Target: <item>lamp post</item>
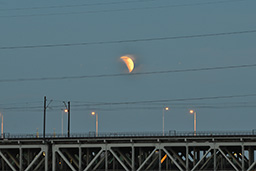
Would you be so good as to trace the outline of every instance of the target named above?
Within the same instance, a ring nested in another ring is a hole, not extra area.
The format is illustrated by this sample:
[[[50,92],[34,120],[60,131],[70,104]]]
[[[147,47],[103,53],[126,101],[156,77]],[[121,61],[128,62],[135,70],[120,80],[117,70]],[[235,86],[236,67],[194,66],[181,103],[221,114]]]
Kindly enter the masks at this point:
[[[164,123],[165,116],[164,118],[165,111],[168,111],[169,109],[169,107],[164,107],[163,110],[163,115],[162,120],[163,118],[163,125],[162,123],[163,129],[163,135],[164,137],[164,132],[165,128],[164,130],[165,123],[164,125],[165,121]]]
[[[61,125],[62,135],[63,137],[63,109],[62,111],[62,120],[60,121],[62,121]],[[68,113],[68,109],[65,109],[64,112],[67,113]]]
[[[91,113],[93,116],[96,115],[96,137],[98,137],[98,114],[94,112]]]
[[[67,132],[69,138],[70,136],[70,101],[68,101],[68,105],[67,106],[65,101],[63,101],[63,102],[65,106],[66,107],[65,112],[68,113],[68,131]]]
[[[68,137],[70,137],[70,101],[68,101]]]
[[[191,112],[189,113],[194,115],[194,136],[196,136],[196,112],[193,110],[188,111]]]

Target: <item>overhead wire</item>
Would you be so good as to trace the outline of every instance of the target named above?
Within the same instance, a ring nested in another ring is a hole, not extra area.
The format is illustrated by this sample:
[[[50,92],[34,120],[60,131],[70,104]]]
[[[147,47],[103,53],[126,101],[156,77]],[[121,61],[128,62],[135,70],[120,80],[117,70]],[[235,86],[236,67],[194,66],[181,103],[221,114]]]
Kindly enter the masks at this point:
[[[134,110],[160,110],[163,108],[160,106],[134,106],[124,107],[126,106],[120,107],[73,107],[72,105],[72,111],[115,111]],[[188,105],[182,105],[184,106],[176,105],[172,105],[171,108],[174,109],[192,109],[190,108],[197,109],[226,109],[245,108],[256,108],[256,103],[255,105],[251,104],[252,105],[246,104],[241,104],[239,105],[192,105],[194,106]],[[28,108],[28,107],[13,108],[9,107],[10,108],[0,108],[1,110],[6,111],[25,111],[38,112],[42,112],[44,108],[40,107],[32,107]],[[54,108],[49,108],[48,111],[63,111],[63,109],[61,108],[56,108],[58,107]]]
[[[165,99],[155,100],[128,101],[118,102],[105,102],[90,104],[77,101],[71,101],[72,111],[87,110],[87,111],[96,110],[112,111],[126,109],[128,110],[133,109],[158,109],[163,108],[164,105],[171,105],[171,108],[184,109],[193,107],[194,108],[217,108],[221,109],[230,108],[239,108],[256,107],[256,103],[252,102],[229,102],[217,104],[211,103],[198,103],[190,104],[192,103],[176,104],[171,103],[174,102],[186,102],[208,100],[232,99],[236,98],[255,97],[256,95],[253,93],[251,94],[226,95],[220,96],[196,97],[188,98]],[[38,105],[34,106],[0,106],[0,110],[9,111],[43,111],[43,105]],[[50,105],[46,110],[54,111],[58,111],[63,110],[63,104],[54,105]],[[56,102],[61,102],[58,100],[50,100]],[[160,106],[154,106],[151,104],[157,104]],[[128,107],[123,105],[129,105]],[[135,106],[139,104],[141,106]],[[144,106],[149,105],[151,106]]]
[[[168,99],[157,100],[153,100],[135,101],[117,102],[110,102],[91,104],[73,104],[71,105],[76,107],[80,106],[99,106],[112,105],[116,105],[133,104],[141,104],[154,103],[158,103],[175,102],[192,101],[208,100],[225,99],[237,98],[250,97],[255,97],[256,95],[256,94],[243,94],[239,95],[233,95],[215,96],[202,97],[186,98]]]
[[[121,40],[104,41],[92,42],[71,43],[49,44],[35,45],[31,45],[11,46],[4,46],[0,47],[0,50],[4,50],[23,49],[42,48],[64,47],[77,46],[99,45],[106,44],[113,44],[126,43],[141,42],[158,41],[169,40],[186,39],[197,38],[208,37],[223,36],[234,35],[243,34],[247,34],[256,33],[256,29],[254,29],[250,30],[237,31],[229,32],[212,33],[202,34],[189,35],[179,36],[174,36],[160,37],[148,38]]]
[[[165,74],[172,73],[178,73],[193,72],[204,71],[219,70],[230,69],[247,68],[256,67],[256,64],[243,64],[245,65],[241,65],[221,66],[214,67],[196,68],[185,69],[169,70],[161,71],[141,72],[129,73],[123,74],[125,73],[117,74],[107,74],[93,75],[73,76],[54,77],[50,77],[32,78],[27,78],[7,79],[0,79],[0,83],[11,82],[18,82],[37,81],[51,81],[55,80],[79,79],[98,78],[115,77],[126,76],[145,75]]]
[[[157,107],[147,106],[149,107],[126,107],[108,108],[75,108],[71,111],[89,111],[98,111],[111,112],[115,111],[134,110],[158,110],[158,111],[162,109],[163,108]],[[211,105],[207,106],[193,106],[193,109],[229,109],[246,108],[256,108],[256,105],[245,105],[227,106],[216,106],[218,105],[212,106],[214,105],[210,106]],[[191,107],[189,106],[172,106],[172,109],[191,109]]]
[[[16,15],[14,15],[0,16],[0,18],[10,18],[25,17],[29,17],[48,16],[52,16],[65,15],[69,15],[86,14],[101,13],[120,12],[134,11],[141,10],[150,10],[155,9],[174,8],[179,7],[198,6],[203,5],[220,4],[229,2],[233,2],[246,1],[244,0],[221,0],[219,1],[210,2],[194,3],[185,4],[171,5],[158,6],[150,7],[145,7],[127,8],[119,9],[101,10],[89,11],[75,12],[71,12],[53,13],[35,14]]]
[[[232,95],[214,96],[202,97],[184,98],[170,99],[152,100],[131,101],[119,102],[104,102],[91,104],[85,103],[87,104],[72,104],[72,107],[89,106],[102,106],[111,105],[111,106],[115,105],[119,105],[136,104],[145,104],[158,103],[175,102],[194,101],[208,100],[225,99],[239,98],[250,97],[255,97],[256,95],[256,93],[251,93],[253,94],[246,94]],[[7,108],[2,107],[2,109],[14,109],[23,108],[27,108],[27,106],[23,106],[21,107],[5,107]],[[63,105],[52,105],[49,107],[54,108],[63,107]],[[42,106],[34,106],[31,108],[42,108]],[[52,102],[57,101],[55,100],[51,100]]]
[[[44,6],[28,7],[12,8],[6,9],[0,8],[0,11],[13,11],[30,10],[36,10],[47,9],[70,8],[79,7],[94,6],[111,5],[122,4],[135,3],[146,2],[155,1],[159,1],[157,0],[132,0],[128,1],[122,1],[110,2],[106,2],[90,3],[83,4],[69,5],[60,5]]]

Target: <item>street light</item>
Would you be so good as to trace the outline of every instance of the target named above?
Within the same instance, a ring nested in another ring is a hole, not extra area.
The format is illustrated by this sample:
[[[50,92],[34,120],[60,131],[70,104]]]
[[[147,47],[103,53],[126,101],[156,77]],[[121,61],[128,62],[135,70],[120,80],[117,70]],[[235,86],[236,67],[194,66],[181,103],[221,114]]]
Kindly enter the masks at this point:
[[[189,113],[194,115],[194,136],[196,136],[196,112],[193,110],[188,111],[191,112]]]
[[[61,125],[62,135],[63,137],[63,109],[62,111],[62,121]],[[64,112],[67,113],[68,113],[68,109],[64,109]]]
[[[163,119],[162,117],[163,121],[163,137],[164,135],[164,117],[165,111],[168,111],[169,109],[169,107],[164,107],[163,110]]]
[[[96,137],[98,137],[98,114],[94,112],[91,113],[93,116],[96,115]]]

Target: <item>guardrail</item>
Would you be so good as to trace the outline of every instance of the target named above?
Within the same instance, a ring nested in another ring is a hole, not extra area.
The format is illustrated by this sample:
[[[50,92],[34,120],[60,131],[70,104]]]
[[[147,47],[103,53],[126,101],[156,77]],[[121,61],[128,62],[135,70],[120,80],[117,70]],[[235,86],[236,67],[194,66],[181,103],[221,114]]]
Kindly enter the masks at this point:
[[[203,137],[210,136],[256,136],[256,130],[246,131],[205,131],[189,132],[181,131],[169,130],[171,131],[161,132],[119,132],[103,133],[98,133],[97,137],[95,132],[82,133],[78,133],[70,134],[70,137],[66,134],[54,134],[56,133],[51,134],[47,134],[46,133],[45,138],[49,139],[49,138],[93,138],[98,137],[96,138],[113,137],[196,137],[194,136],[199,137],[205,136]],[[41,139],[43,138],[43,134],[37,134],[39,133],[31,134],[15,134],[5,133],[0,137],[3,139],[34,139],[36,138]]]

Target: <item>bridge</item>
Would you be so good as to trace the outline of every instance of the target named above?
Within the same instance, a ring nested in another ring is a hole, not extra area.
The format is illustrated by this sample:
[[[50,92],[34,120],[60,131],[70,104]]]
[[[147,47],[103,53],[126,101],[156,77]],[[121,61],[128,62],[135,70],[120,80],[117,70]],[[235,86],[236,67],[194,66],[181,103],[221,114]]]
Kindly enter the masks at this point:
[[[256,170],[256,162],[255,158],[256,152],[256,132],[252,131],[236,132],[182,132],[171,131],[164,133],[101,133],[97,135],[93,132],[86,134],[72,134],[68,137],[54,134],[48,135],[44,138],[40,135],[36,134],[20,135],[14,135],[4,134],[0,142],[0,170],[24,171],[35,170],[55,171],[68,170],[78,171],[99,170],[109,170],[113,171],[128,170],[134,171],[145,170],[185,170],[189,171],[200,170],[240,170],[245,171]]]

